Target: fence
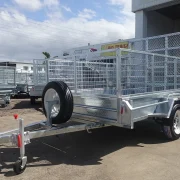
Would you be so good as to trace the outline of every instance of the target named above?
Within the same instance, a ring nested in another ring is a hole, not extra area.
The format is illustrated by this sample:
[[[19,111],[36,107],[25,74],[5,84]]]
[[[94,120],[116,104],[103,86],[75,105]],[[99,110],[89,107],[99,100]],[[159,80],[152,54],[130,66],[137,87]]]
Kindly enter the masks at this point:
[[[176,56],[179,57],[180,55],[180,50],[179,52],[180,46],[180,32],[176,33],[175,33],[158,36],[150,37],[149,38],[137,39],[130,40],[130,47],[128,48],[135,50],[144,51],[161,54],[172,56]]]
[[[46,61],[46,64],[43,65],[45,69],[43,79],[44,77],[44,83],[51,81],[56,81],[61,80],[66,82],[74,93],[94,94],[113,95],[125,95],[158,91],[171,90],[180,88],[180,58],[174,56],[170,56],[139,51],[130,50],[122,49],[116,49],[115,56],[110,59],[103,58],[99,58],[99,52],[94,53],[95,56],[90,60],[86,61],[79,61],[74,55],[74,59],[68,60],[61,59],[51,60]],[[37,82],[42,82],[41,75],[42,72],[37,72],[36,78]],[[112,52],[115,50],[108,50],[108,52]],[[95,58],[96,54],[98,58]],[[39,66],[39,61],[37,66]]]

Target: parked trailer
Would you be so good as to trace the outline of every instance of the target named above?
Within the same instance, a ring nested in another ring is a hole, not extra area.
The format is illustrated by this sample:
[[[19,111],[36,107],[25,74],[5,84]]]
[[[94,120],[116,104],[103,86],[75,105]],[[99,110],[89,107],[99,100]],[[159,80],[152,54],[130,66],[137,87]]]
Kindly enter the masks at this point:
[[[3,107],[9,104],[10,102],[10,97],[15,94],[16,90],[15,80],[14,76],[15,78],[15,68],[11,67],[0,67],[0,105]]]
[[[3,84],[2,86],[0,83],[0,103],[1,107],[4,107],[8,105],[9,103],[10,105],[10,102],[11,96],[15,94],[15,92],[16,86],[8,85]]]
[[[11,142],[15,145],[20,148],[20,159],[13,165],[15,174],[21,174],[26,168],[27,158],[25,155],[25,145],[30,143],[31,139],[78,131],[87,130],[109,126],[115,126],[133,129],[136,122],[142,121],[148,118],[154,120],[160,124],[164,133],[169,140],[177,140],[180,136],[180,73],[179,69],[180,65],[180,58],[172,56],[154,54],[145,52],[121,49],[109,50],[103,52],[115,52],[114,61],[108,61],[102,57],[101,61],[88,62],[69,60],[48,60],[48,72],[53,72],[48,74],[50,82],[47,83],[43,91],[42,100],[43,98],[43,107],[47,120],[24,127],[23,120],[19,118],[19,129],[7,132],[0,133],[0,143],[7,143]],[[59,76],[62,76],[62,81],[59,81]],[[96,55],[102,52],[95,52]],[[17,120],[17,115],[14,116]]]
[[[9,85],[10,89],[15,86],[16,88],[14,92],[16,94],[24,93],[29,94],[30,88],[32,87],[33,83],[33,73],[27,72],[22,72],[16,71],[16,69],[15,67],[7,66],[1,66],[0,69],[0,84],[4,85],[5,85],[7,89],[7,85],[8,87]]]
[[[179,58],[179,46],[180,32],[176,32],[178,33],[173,33],[162,35],[151,37],[139,39],[130,39],[123,41],[119,41],[108,43],[99,44],[92,46],[97,50],[105,49],[104,48],[105,45],[107,49],[116,47],[120,43],[125,43],[128,45],[129,49],[143,51],[173,56],[178,56]],[[46,71],[47,68],[46,64],[44,63],[44,59],[42,60],[34,60],[34,65],[33,69],[37,69],[34,72],[34,85],[33,85],[31,90],[30,91],[30,99],[32,104],[34,104],[36,99],[42,97],[42,93],[45,86],[49,81]],[[77,54],[77,51],[78,52],[82,53],[83,49],[89,51],[90,47],[88,45],[87,47],[83,47],[77,48],[70,50],[70,55],[62,57],[61,59],[68,59],[68,60],[72,59],[76,57],[76,60],[84,59],[86,61],[91,61],[93,56],[94,56],[94,52],[87,54],[89,55],[83,54]],[[109,53],[105,53],[106,58],[112,59],[114,57],[110,56],[108,57],[108,54],[110,55],[110,53]],[[45,71],[43,74],[41,70],[43,68]],[[103,58],[100,55],[99,58]],[[61,79],[59,76],[59,80]]]
[[[15,79],[16,79],[15,84],[16,82],[16,88],[17,94],[23,94],[21,93],[29,94],[31,87],[32,89],[33,83],[33,73],[29,72],[16,72]]]

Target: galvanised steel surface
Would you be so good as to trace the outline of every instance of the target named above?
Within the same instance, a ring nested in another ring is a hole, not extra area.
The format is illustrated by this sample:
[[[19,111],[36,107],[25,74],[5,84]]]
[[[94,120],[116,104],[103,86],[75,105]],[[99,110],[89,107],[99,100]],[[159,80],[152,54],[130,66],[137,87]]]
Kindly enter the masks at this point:
[[[59,59],[54,60],[50,59],[45,61],[41,64],[45,67],[45,80],[46,82],[62,80],[68,84],[73,94],[74,100],[74,110],[70,121],[53,127],[52,123],[51,114],[53,105],[57,103],[48,98],[44,103],[46,103],[47,120],[44,122],[39,122],[24,128],[23,119],[19,119],[19,129],[8,132],[0,133],[0,144],[11,142],[20,148],[20,167],[15,167],[22,171],[26,168],[27,158],[25,155],[25,145],[30,143],[31,139],[55,135],[86,130],[90,133],[90,129],[100,128],[112,125],[127,128],[133,129],[135,122],[144,120],[148,118],[159,118],[166,119],[170,118],[174,106],[180,99],[180,86],[179,81],[180,75],[177,69],[180,64],[180,59],[179,57],[156,54],[140,51],[136,51],[124,49],[118,49],[114,50],[108,50],[108,52],[113,52],[114,56],[108,59],[103,57],[99,58],[99,52],[95,52],[91,60],[83,61],[78,61],[75,56],[74,59]],[[179,133],[179,114],[175,113],[174,121],[175,132]],[[48,93],[53,93],[52,91]]]
[[[179,70],[180,62],[180,58],[173,56],[164,55],[134,50],[120,49],[97,52],[95,52],[84,61],[80,61],[80,56],[72,56],[69,58],[52,59],[34,62],[35,65],[44,67],[44,86],[47,82],[54,81],[63,81],[67,83],[73,93],[74,99],[74,114],[84,116],[89,116],[91,120],[93,119],[100,118],[111,123],[116,123],[117,126],[125,126],[129,128],[133,128],[134,122],[141,120],[153,115],[157,116],[157,112],[161,116],[168,116],[169,111],[173,102],[173,97],[169,98],[172,93],[174,97],[174,92],[179,93],[180,83],[180,74]],[[101,56],[102,52],[105,53],[109,52],[114,55],[110,57],[105,57]],[[39,74],[35,75],[38,82],[42,82],[41,76],[39,76],[42,72],[35,71]]]
[[[167,55],[171,56],[175,56],[179,57],[180,55],[180,50],[179,52],[180,44],[180,32],[176,32],[178,33],[174,33],[157,36],[147,38],[139,39],[130,39],[129,42],[129,47],[130,49],[143,51],[155,53]]]

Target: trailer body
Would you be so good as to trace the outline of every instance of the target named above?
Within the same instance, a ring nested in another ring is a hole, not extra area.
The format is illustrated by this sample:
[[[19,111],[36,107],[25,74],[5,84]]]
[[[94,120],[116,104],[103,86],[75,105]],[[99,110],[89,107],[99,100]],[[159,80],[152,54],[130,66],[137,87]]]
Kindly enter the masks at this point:
[[[30,143],[31,139],[54,135],[64,133],[86,130],[90,133],[90,129],[106,127],[107,126],[114,126],[134,129],[136,122],[142,121],[148,119],[160,121],[164,132],[168,138],[173,140],[180,137],[180,73],[179,69],[180,65],[180,58],[175,56],[170,56],[140,51],[136,51],[128,49],[121,49],[117,49],[95,52],[90,61],[80,61],[75,56],[68,59],[51,59],[44,61],[41,65],[45,66],[46,70],[44,74],[41,73],[40,76],[36,76],[36,81],[42,82],[40,87],[51,85],[49,89],[44,88],[43,102],[46,112],[47,120],[43,121],[24,127],[22,119],[19,119],[19,129],[8,132],[0,133],[0,143],[12,142],[20,148],[20,159],[14,164],[14,170],[17,174],[23,172],[26,167],[27,159],[25,155],[25,145]],[[54,126],[52,123],[54,113],[60,113],[61,109],[60,104],[62,96],[58,96],[60,89],[54,89],[53,84],[58,84],[59,79],[67,84],[73,95],[74,108],[73,113],[69,122]],[[114,55],[109,58],[102,56],[102,53],[110,53]]]

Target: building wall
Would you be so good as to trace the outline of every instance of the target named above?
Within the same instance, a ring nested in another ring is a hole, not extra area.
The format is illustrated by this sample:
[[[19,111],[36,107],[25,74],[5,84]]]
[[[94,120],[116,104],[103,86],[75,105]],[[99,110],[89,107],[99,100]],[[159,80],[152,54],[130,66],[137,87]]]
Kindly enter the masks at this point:
[[[177,21],[172,20],[169,18],[155,11],[155,10],[170,6],[177,4],[180,4],[180,0],[132,0],[132,11],[135,12],[136,17],[136,21],[135,38],[143,38],[160,35],[177,32],[180,31],[180,20],[175,20]]]
[[[135,17],[135,22],[136,20],[135,27],[135,38],[139,39],[142,38],[147,37],[147,13],[145,11],[141,10],[141,11],[136,12]]]
[[[178,20],[173,20],[155,11],[148,11],[148,12],[141,10],[143,11],[140,11],[136,12],[136,24],[135,37],[139,39],[140,38],[150,37],[155,36],[172,33],[179,32],[180,30],[180,19]]]
[[[176,32],[180,32],[180,18],[179,20],[175,20],[174,23],[174,31]]]
[[[157,6],[162,7],[160,6],[165,6],[169,4],[175,4],[179,2],[180,2],[180,0],[132,0],[132,11],[135,12],[143,9],[156,8]]]
[[[174,31],[174,23],[176,22],[171,19],[167,17],[162,15],[159,13],[155,11],[151,11],[153,12],[148,12],[147,15],[147,37],[149,37],[165,34],[173,33]]]

